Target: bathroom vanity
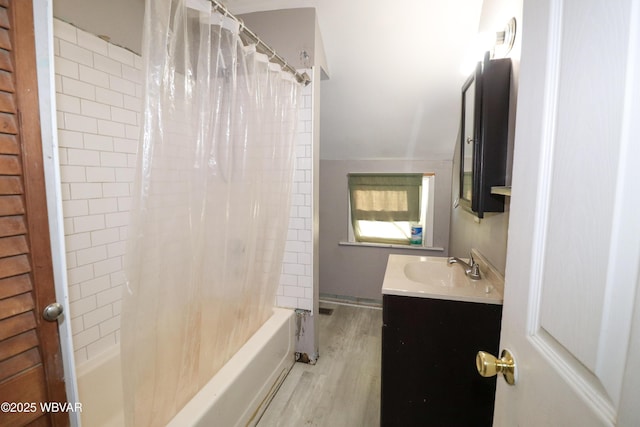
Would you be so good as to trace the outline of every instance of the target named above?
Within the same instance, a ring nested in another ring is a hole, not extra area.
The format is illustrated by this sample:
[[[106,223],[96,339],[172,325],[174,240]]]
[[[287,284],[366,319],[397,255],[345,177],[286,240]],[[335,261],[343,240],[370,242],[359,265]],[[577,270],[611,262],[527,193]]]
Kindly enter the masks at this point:
[[[488,426],[492,425],[496,378],[483,378],[477,372],[475,362],[477,351],[483,350],[494,354],[498,353],[502,306],[503,280],[483,259],[479,262],[483,279],[474,281],[467,278],[461,265],[448,265],[447,258],[390,255],[383,285],[382,368],[381,377],[381,426]]]

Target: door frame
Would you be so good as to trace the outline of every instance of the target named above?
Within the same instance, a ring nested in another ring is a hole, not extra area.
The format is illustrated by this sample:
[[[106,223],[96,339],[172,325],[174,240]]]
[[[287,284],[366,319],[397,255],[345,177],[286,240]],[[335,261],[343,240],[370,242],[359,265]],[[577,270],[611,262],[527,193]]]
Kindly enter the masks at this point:
[[[36,58],[43,159],[47,207],[49,214],[49,226],[52,260],[56,299],[64,308],[64,314],[58,319],[58,324],[67,398],[68,402],[80,402],[78,390],[71,326],[71,320],[69,316],[69,295],[67,281],[66,257],[62,203],[59,154],[58,145],[54,59],[53,37],[53,7],[52,0],[33,0]],[[80,426],[80,412],[69,412],[71,426]]]

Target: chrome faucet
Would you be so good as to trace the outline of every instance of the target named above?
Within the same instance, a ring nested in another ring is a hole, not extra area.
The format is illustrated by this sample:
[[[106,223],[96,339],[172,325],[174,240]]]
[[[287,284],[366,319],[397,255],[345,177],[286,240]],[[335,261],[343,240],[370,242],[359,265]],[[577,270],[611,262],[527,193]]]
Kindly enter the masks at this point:
[[[448,257],[448,264],[450,265],[456,263],[461,265],[464,269],[465,273],[470,279],[475,280],[480,280],[481,276],[479,266],[473,258],[472,254],[470,254],[470,259],[468,263],[456,257]]]

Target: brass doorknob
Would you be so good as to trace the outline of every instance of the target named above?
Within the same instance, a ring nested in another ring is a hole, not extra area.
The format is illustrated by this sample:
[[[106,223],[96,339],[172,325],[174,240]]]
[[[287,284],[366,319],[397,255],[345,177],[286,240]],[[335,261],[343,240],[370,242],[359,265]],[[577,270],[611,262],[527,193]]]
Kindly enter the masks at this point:
[[[514,385],[516,382],[516,365],[513,357],[509,351],[505,349],[501,354],[501,358],[499,359],[492,355],[483,351],[478,351],[476,358],[476,367],[480,375],[484,377],[491,377],[497,375],[498,373],[502,373],[506,381],[510,385]]]

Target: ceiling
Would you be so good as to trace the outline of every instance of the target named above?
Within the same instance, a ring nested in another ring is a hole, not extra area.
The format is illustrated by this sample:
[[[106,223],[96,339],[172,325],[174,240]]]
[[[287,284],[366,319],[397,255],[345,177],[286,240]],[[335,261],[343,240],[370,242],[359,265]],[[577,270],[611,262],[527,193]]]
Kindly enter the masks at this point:
[[[320,151],[322,159],[403,158],[452,159],[458,127],[460,102],[460,89],[466,77],[460,70],[464,57],[478,29],[482,0],[405,0],[398,2],[371,0],[227,0],[226,4],[233,13],[239,14],[252,11],[299,7],[315,7],[327,57],[330,79],[321,83],[321,108]]]
[[[330,78],[321,83],[320,155],[322,159],[400,158],[451,160],[457,135],[460,103],[460,88],[466,77],[459,70],[466,52],[477,32],[483,0],[404,0],[397,2],[373,0],[228,0],[223,2],[233,14],[288,8],[315,7],[324,44]],[[95,34],[109,36],[115,43],[140,53],[143,0],[54,0],[54,15]],[[105,5],[113,11],[110,15]]]

